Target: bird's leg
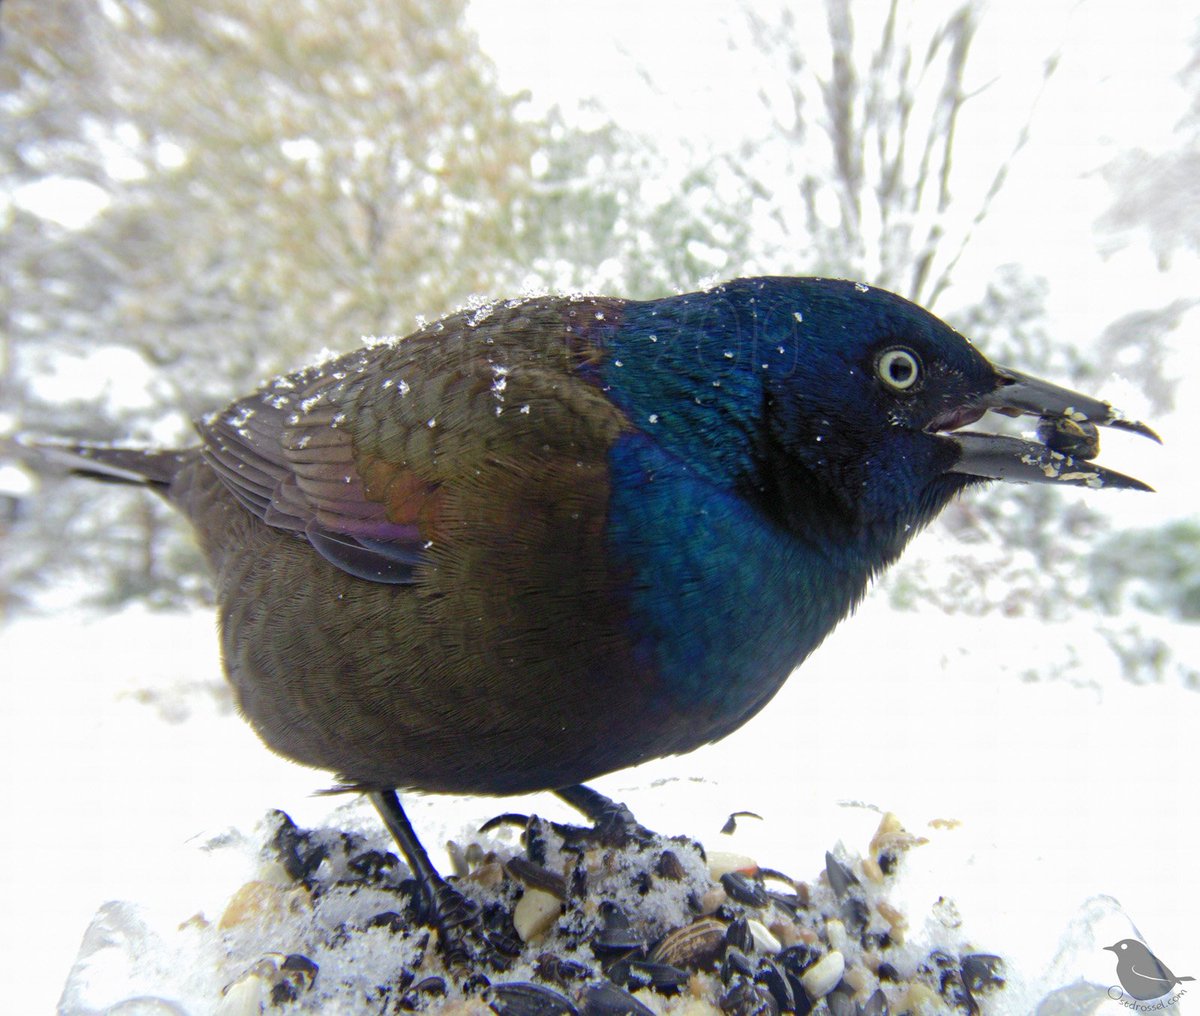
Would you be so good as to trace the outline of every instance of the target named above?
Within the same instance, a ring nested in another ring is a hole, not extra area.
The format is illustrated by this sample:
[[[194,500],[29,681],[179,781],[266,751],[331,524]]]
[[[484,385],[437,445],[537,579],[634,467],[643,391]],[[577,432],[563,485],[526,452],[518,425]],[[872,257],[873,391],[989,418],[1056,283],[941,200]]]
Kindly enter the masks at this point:
[[[655,834],[637,822],[631,812],[623,803],[617,802],[582,784],[578,784],[555,790],[556,795],[591,820],[594,824],[593,835],[606,845],[623,846],[631,841],[642,843],[652,842]]]
[[[421,888],[428,917],[439,926],[454,927],[472,920],[477,914],[477,907],[441,878],[415,833],[394,791],[371,792],[369,796],[401,850],[411,871]]]
[[[448,961],[453,963],[480,960],[499,970],[508,966],[508,962],[498,951],[483,929],[478,906],[440,876],[412,827],[394,790],[368,792],[369,796],[398,845],[421,890],[422,918],[438,930],[440,943]]]

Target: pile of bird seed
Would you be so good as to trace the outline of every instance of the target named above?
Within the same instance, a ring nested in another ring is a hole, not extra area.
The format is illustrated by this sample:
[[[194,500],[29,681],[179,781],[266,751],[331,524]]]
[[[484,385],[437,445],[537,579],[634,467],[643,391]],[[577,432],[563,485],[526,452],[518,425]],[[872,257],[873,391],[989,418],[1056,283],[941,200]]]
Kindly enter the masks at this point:
[[[588,831],[523,816],[501,816],[524,824],[520,847],[451,844],[455,886],[479,906],[481,926],[503,956],[503,970],[494,962],[446,964],[433,929],[420,923],[420,892],[398,857],[347,831],[299,829],[282,811],[270,816],[259,877],[238,889],[214,926],[197,916],[191,929],[219,938],[223,969],[234,975],[212,1007],[223,1016],[264,1011],[489,1014],[505,1016],[583,1016],[813,1013],[846,1016],[988,1012],[988,999],[1004,985],[999,957],[965,950],[916,956],[904,946],[906,918],[887,901],[888,886],[905,849],[924,841],[906,832],[894,815],[885,815],[864,857],[840,859],[827,853],[823,872],[813,882],[798,881],[737,854],[706,852],[697,842],[653,836],[616,846],[599,844]]]

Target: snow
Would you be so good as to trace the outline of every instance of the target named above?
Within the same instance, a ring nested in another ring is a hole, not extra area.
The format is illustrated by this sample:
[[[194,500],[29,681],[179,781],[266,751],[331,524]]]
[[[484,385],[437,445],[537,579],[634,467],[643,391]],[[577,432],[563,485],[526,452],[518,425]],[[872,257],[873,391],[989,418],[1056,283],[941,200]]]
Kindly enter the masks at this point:
[[[50,402],[94,397],[101,392],[111,406],[129,410],[145,409],[156,405],[154,389],[163,382],[156,369],[133,349],[112,345],[95,347],[79,355],[59,355],[30,378],[30,390],[35,397]]]
[[[34,487],[34,481],[26,470],[14,464],[0,465],[0,497],[22,497],[28,495]]]
[[[95,184],[83,179],[58,176],[47,176],[18,187],[13,194],[12,199],[16,205],[24,210],[71,230],[84,229],[111,204],[111,200],[107,192]]]
[[[840,842],[861,853],[885,809],[930,841],[910,853],[893,899],[915,929],[944,923],[947,898],[975,949],[1004,954],[1014,979],[1005,1011],[1017,1013],[1034,998],[1080,977],[1102,986],[1116,983],[1112,955],[1101,946],[1139,936],[1178,973],[1200,966],[1200,937],[1195,924],[1195,733],[1200,727],[1200,696],[1181,675],[1200,660],[1195,627],[1156,620],[1156,632],[1176,653],[1178,667],[1161,683],[1136,685],[1121,678],[1120,660],[1104,636],[1113,619],[1081,614],[1064,623],[891,610],[878,592],[810,660],[759,717],[719,745],[603,778],[594,784],[664,834],[685,833],[803,879],[817,875],[826,849]],[[114,616],[26,619],[0,629],[4,712],[0,718],[5,836],[0,881],[9,916],[0,948],[17,976],[5,985],[10,1011],[44,1012],[53,1008],[93,914],[118,923],[139,951],[200,911],[213,919],[250,875],[252,851],[200,849],[214,835],[248,843],[266,812],[280,807],[305,827],[327,820],[377,828],[370,807],[354,798],[310,796],[331,781],[265,751],[234,711],[219,676],[212,614],[163,615],[132,607]],[[414,824],[443,865],[439,843],[468,841],[477,825],[502,810],[530,811],[569,820],[567,806],[546,795],[504,801],[410,795],[405,801]],[[117,966],[88,990],[111,1004],[130,991]],[[732,837],[718,833],[730,813],[745,809],[763,817],[740,819]]]

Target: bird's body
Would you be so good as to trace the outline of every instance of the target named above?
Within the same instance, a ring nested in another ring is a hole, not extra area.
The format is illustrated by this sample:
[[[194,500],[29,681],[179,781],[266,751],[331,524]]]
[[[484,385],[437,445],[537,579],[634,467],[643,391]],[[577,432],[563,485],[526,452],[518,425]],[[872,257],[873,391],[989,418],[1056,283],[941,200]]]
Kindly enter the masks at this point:
[[[271,748],[356,786],[499,794],[564,787],[649,758],[683,752],[726,735],[754,715],[863,594],[866,585],[959,490],[983,476],[1129,487],[1137,482],[1017,439],[947,433],[995,408],[1138,428],[1101,403],[994,366],[942,322],[899,297],[846,281],[771,278],[742,280],[702,293],[644,302],[599,298],[538,298],[456,314],[399,341],[381,343],[280,378],[200,423],[200,447],[150,455],[77,446],[72,453],[85,470],[153,484],[192,521],[215,574],[224,662],[243,712]]]
[[[763,369],[792,372],[799,329],[790,306],[781,320],[749,317],[734,295],[720,307],[694,296],[641,305],[615,300],[537,299],[452,317],[400,342],[380,344],[279,380],[200,424],[207,452],[189,454],[166,493],[194,523],[216,576],[224,659],[243,711],[272,748],[356,785],[499,794],[566,786],[649,758],[686,751],[730,733],[758,710],[861,595],[869,577],[912,533],[865,534],[835,522],[847,510],[812,490],[812,511],[831,519],[814,538],[797,539],[775,505],[755,504],[757,477],[763,396],[745,390]],[[345,537],[379,541],[367,548],[332,542]]]

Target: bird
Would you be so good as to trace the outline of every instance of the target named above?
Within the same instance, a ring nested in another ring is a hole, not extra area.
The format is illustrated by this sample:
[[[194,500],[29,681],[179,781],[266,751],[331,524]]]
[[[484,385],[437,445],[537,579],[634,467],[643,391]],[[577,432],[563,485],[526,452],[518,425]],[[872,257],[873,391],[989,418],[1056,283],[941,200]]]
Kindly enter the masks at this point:
[[[1118,978],[1127,994],[1135,1000],[1142,1001],[1156,999],[1169,993],[1177,985],[1184,981],[1194,981],[1194,977],[1189,976],[1177,977],[1141,942],[1131,939],[1124,939],[1103,948],[1116,953]]]
[[[1066,432],[1090,435],[1098,425],[1158,437],[1104,402],[991,362],[949,325],[900,295],[849,280],[781,276],[739,279],[701,291],[648,300],[580,295],[529,297],[475,306],[435,321],[405,338],[381,341],[283,375],[195,423],[199,442],[183,449],[124,448],[48,438],[30,443],[82,475],[146,487],[188,518],[214,576],[223,664],[241,712],[269,748],[370,795],[424,889],[434,924],[470,926],[470,908],[438,874],[403,812],[397,790],[496,795],[550,790],[608,829],[640,829],[624,807],[585,786],[595,776],[718,741],[757,714],[917,533],[959,493],[990,480],[1149,490],[1143,482],[1094,464],[1099,439],[1049,444],[969,429],[988,412],[1066,422]]]

